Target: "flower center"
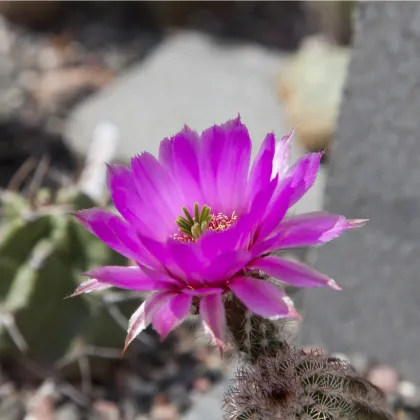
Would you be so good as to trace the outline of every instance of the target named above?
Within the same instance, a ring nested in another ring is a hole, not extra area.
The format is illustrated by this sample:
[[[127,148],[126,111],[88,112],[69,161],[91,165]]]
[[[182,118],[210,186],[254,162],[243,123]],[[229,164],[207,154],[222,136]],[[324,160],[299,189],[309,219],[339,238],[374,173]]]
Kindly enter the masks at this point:
[[[200,209],[198,203],[194,203],[194,217],[190,214],[186,207],[181,207],[186,217],[179,216],[176,221],[179,233],[174,234],[174,238],[183,242],[195,242],[203,233],[206,229],[217,231],[222,231],[228,229],[237,218],[234,211],[231,217],[221,213],[217,214],[218,215],[211,214],[211,210],[209,206],[205,205]]]

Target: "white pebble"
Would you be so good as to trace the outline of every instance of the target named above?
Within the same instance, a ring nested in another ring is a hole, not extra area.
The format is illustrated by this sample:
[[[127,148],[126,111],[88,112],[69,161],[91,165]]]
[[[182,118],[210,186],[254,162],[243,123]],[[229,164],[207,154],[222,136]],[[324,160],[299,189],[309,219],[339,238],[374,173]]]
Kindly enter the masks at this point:
[[[399,394],[405,398],[414,398],[416,395],[417,391],[416,387],[413,383],[406,381],[402,381],[399,383],[398,390]]]

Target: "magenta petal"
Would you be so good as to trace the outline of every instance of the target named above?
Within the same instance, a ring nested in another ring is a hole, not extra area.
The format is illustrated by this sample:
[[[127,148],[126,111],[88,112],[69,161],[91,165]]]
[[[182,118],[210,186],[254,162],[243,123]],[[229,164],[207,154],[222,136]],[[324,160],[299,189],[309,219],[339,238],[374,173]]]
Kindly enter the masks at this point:
[[[147,274],[139,267],[133,266],[129,267],[113,266],[106,266],[91,270],[85,275],[96,279],[100,282],[110,284],[116,287],[133,290],[146,291],[165,289],[169,289],[180,285],[174,278],[173,280],[160,274],[160,273],[149,270]],[[173,281],[168,281],[169,279]]]
[[[213,208],[219,204],[218,177],[219,168],[221,164],[226,139],[224,131],[221,127],[215,125],[203,131],[200,140],[200,168],[202,180],[202,188],[206,203],[211,206],[213,211],[220,212],[220,208]]]
[[[222,254],[238,248],[240,243],[241,238],[238,236],[242,234],[242,231],[237,234],[236,223],[230,229],[223,231],[212,231],[208,230],[202,235],[197,243],[197,245],[200,249],[203,255],[210,261]],[[243,232],[245,234],[247,232]]]
[[[288,304],[288,297],[279,287],[265,280],[259,280],[248,277],[237,277],[230,281],[229,287],[232,291],[251,311],[260,316],[266,318],[273,318],[271,319],[294,316],[294,314],[290,312],[290,308]]]
[[[153,228],[153,222],[155,215],[150,209],[145,208],[143,200],[140,197],[134,182],[134,176],[130,169],[124,165],[115,164],[107,166],[107,181],[109,190],[115,206],[124,219],[139,231],[146,235],[153,235],[155,232]]]
[[[180,282],[185,282],[186,279],[190,280],[194,283],[193,286],[200,286],[203,284],[196,277],[196,273],[200,273],[199,254],[199,250],[194,243],[183,243],[171,240],[164,244],[147,237],[139,236],[142,242],[151,254],[158,258],[160,262],[170,276],[179,279]],[[194,272],[189,272],[189,268],[195,268]]]
[[[74,297],[80,295],[80,294],[89,293],[93,291],[97,291],[107,289],[113,286],[111,284],[107,284],[101,283],[96,279],[90,279],[81,283],[77,288],[74,293],[67,297]]]
[[[293,194],[293,190],[290,186],[286,186],[276,195],[268,205],[267,208],[264,219],[261,222],[260,229],[258,235],[258,240],[261,240],[270,235],[278,226],[282,220],[285,216],[290,206],[291,195]]]
[[[192,300],[192,296],[184,294],[180,294],[171,298],[153,315],[152,322],[153,327],[159,334],[162,340],[186,318],[190,310]]]
[[[252,166],[247,187],[247,199],[252,200],[262,188],[265,188],[272,178],[273,170],[273,161],[276,147],[274,134],[270,133],[265,138],[260,148]]]
[[[207,204],[204,199],[200,172],[199,159],[199,138],[196,132],[192,131],[189,127],[185,126],[183,130],[169,139],[165,139],[161,144],[159,155],[159,160],[163,167],[167,169],[178,186],[180,191],[180,196],[183,202],[182,205],[187,207],[192,212],[194,203],[197,202],[201,205]],[[181,206],[176,210],[182,215]]]
[[[301,199],[306,192],[312,187],[316,179],[323,153],[309,153],[301,158],[286,172],[283,184],[285,186],[289,186],[293,188],[293,193],[291,194],[289,206],[291,206]]]
[[[325,212],[313,212],[308,214],[299,215],[283,221],[278,230],[275,246],[283,248],[288,247],[297,247],[312,246],[328,242],[340,236],[342,232],[349,229],[363,226],[366,220],[347,220],[344,216],[332,214]]]
[[[170,262],[167,268],[176,275],[182,278],[188,279],[190,285],[194,287],[199,287],[204,284],[202,277],[203,267],[206,262],[196,243],[183,243],[176,240],[169,240],[166,244],[166,248],[170,254]]]
[[[182,290],[182,293],[193,296],[203,296],[209,294],[220,293],[224,292],[222,288],[212,287],[203,287],[205,288],[191,289],[186,288]]]
[[[219,282],[225,282],[229,278],[242,269],[252,257],[250,252],[240,250],[236,251],[230,251],[216,257],[212,260],[210,264],[202,268],[202,272],[203,278],[207,280],[211,286],[211,284],[219,284]]]
[[[341,289],[335,282],[334,280],[310,267],[300,263],[286,260],[276,256],[270,256],[254,260],[248,267],[264,271],[266,274],[282,281],[296,287],[306,287],[310,288],[314,287],[327,286],[337,290]]]
[[[84,227],[117,252],[132,260],[143,260],[151,263],[149,254],[148,256],[142,245],[129,225],[119,217],[107,211],[101,209],[94,208],[86,210],[81,210],[73,215],[81,222]]]
[[[175,292],[164,291],[162,292],[156,292],[145,301],[142,304],[132,315],[129,321],[127,335],[125,343],[123,352],[125,352],[129,345],[134,339],[138,335],[150,324],[155,313],[171,298],[178,294]]]
[[[226,319],[224,306],[221,293],[204,295],[200,302],[200,315],[203,321],[204,328],[214,339],[219,349],[221,354],[223,354],[223,343],[226,325]]]
[[[218,189],[219,193],[219,211],[227,215],[231,215],[234,210],[237,214],[241,213],[245,204],[245,194],[250,163],[251,147],[251,140],[247,129],[238,116],[237,118],[229,121],[221,126],[225,133],[226,139],[217,176]]]
[[[135,207],[138,203],[139,198],[136,187],[133,180],[133,175],[131,171],[127,166],[119,164],[114,164],[112,165],[107,165],[107,184],[111,194],[114,204],[117,209],[120,207],[124,211],[123,207],[118,199],[118,192],[122,190],[127,191],[128,195],[132,201],[131,202],[132,206],[130,207]],[[121,214],[123,213],[119,210]]]
[[[147,215],[152,215],[154,219],[150,219],[154,232],[153,236],[162,239],[162,240],[173,234],[176,227],[175,222],[177,215],[181,212],[181,208],[184,204],[177,185],[169,174],[167,169],[162,167],[155,157],[149,153],[145,152],[140,155],[135,157],[131,161],[131,166],[136,187],[142,203],[141,207],[136,209],[139,217],[143,217],[143,212]],[[159,223],[155,222],[159,219]]]
[[[251,141],[247,129],[238,116],[237,118],[229,121],[221,125],[214,125],[201,133],[200,152],[200,167],[202,182],[202,187],[206,201],[215,213],[221,212],[230,216],[233,211],[240,213],[245,203],[244,197],[249,169],[251,149]]]
[[[253,224],[256,225],[260,224],[262,219],[267,212],[269,204],[272,199],[274,193],[278,183],[278,177],[275,178],[259,190],[253,198],[249,214],[253,220]]]
[[[242,214],[228,230],[218,232],[216,231],[206,231],[199,240],[197,244],[201,249],[204,256],[211,261],[224,254],[229,254],[237,250],[244,250],[240,254],[240,258],[244,257],[251,244],[252,238],[259,226],[261,218],[266,210],[267,204],[270,200],[275,189],[277,181],[277,178],[268,184],[263,190],[259,191],[253,201],[250,209],[247,214]]]
[[[275,147],[275,151],[273,161],[273,167],[272,178],[278,175],[278,176],[282,177],[285,173],[289,167],[290,157],[291,150],[290,143],[294,130],[287,135],[282,137],[278,142],[277,140]]]

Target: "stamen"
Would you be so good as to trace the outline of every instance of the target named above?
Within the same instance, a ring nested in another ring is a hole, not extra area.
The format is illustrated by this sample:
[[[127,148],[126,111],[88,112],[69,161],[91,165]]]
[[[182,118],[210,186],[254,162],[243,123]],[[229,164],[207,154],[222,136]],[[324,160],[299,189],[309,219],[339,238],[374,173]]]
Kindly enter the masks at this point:
[[[183,235],[176,235],[177,239],[182,237],[184,242],[185,240],[184,236],[185,235],[190,237],[194,240],[198,239],[207,228],[209,222],[212,216],[210,214],[210,207],[205,205],[203,207],[200,212],[198,203],[194,203],[194,218],[189,212],[186,207],[182,207],[182,209],[186,217],[186,218],[179,216],[176,221],[177,225],[179,226],[179,230]]]
[[[221,213],[220,212],[217,216],[213,216],[209,223],[208,229],[211,230],[217,230],[215,231],[225,230],[230,228],[233,222],[237,220],[237,215],[233,212],[231,217],[229,217]]]
[[[194,221],[190,214],[185,206],[181,208],[183,209],[181,210],[183,210],[185,215],[187,218],[189,223],[192,224],[194,223]],[[184,220],[186,219],[180,218]]]
[[[186,207],[181,207],[186,217],[179,216],[176,221],[177,225],[179,226],[178,231],[181,233],[177,233],[172,237],[183,242],[195,242],[207,229],[215,231],[221,231],[229,229],[233,223],[233,222],[237,220],[237,216],[234,211],[230,217],[222,213],[215,215],[210,213],[211,210],[209,206],[204,205],[200,211],[198,203],[194,203],[194,218],[189,212]]]

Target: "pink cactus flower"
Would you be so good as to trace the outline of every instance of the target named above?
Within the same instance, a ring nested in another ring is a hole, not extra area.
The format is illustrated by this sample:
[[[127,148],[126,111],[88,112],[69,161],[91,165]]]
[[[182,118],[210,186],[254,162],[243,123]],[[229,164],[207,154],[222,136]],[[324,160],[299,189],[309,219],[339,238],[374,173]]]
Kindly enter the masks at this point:
[[[83,210],[75,214],[84,227],[113,249],[138,265],[128,267],[107,266],[92,270],[87,275],[90,279],[81,284],[72,296],[111,287],[152,292],[130,318],[125,348],[150,324],[164,338],[188,316],[193,302],[198,303],[200,316],[207,331],[211,333],[218,346],[222,348],[226,324],[224,302],[225,294],[233,293],[252,312],[264,318],[294,317],[298,315],[289,298],[279,284],[255,278],[255,273],[263,272],[272,278],[297,287],[309,287],[328,286],[334,289],[340,289],[332,279],[301,263],[294,262],[270,254],[275,250],[319,245],[338,237],[344,230],[362,226],[366,220],[349,220],[340,215],[317,212],[288,217],[285,213],[313,186],[320,164],[322,153],[309,153],[289,167],[290,134],[278,140],[273,133],[268,133],[251,165],[251,141],[247,128],[238,117],[221,125],[215,125],[198,134],[187,127],[173,137],[161,141],[158,159],[146,152],[134,157],[130,166],[112,165],[108,166],[108,187],[119,215],[100,209]]]

